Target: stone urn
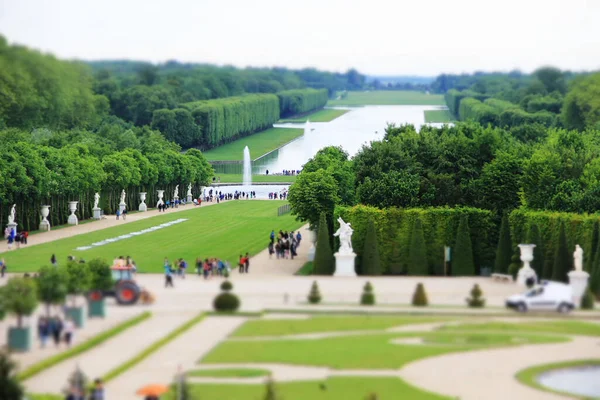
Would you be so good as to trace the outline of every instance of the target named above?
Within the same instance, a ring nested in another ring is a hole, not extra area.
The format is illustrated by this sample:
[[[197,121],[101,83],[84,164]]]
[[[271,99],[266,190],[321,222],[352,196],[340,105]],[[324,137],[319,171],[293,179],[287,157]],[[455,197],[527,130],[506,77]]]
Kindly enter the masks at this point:
[[[163,205],[165,204],[163,200],[165,190],[157,190],[158,197],[157,208],[159,205]]]
[[[145,202],[146,198],[147,192],[140,192],[140,198],[141,202],[138,209],[139,209],[140,212],[144,212],[147,211],[147,206]]]
[[[69,204],[69,210],[71,213],[68,218],[67,224],[71,225],[78,225],[78,219],[75,213],[77,209],[77,207],[78,201],[70,201]]]
[[[517,283],[523,286],[527,286],[527,280],[532,278],[534,283],[537,283],[537,276],[534,270],[531,268],[530,263],[534,259],[533,255],[533,251],[536,246],[535,244],[521,244],[517,246],[520,248],[521,256],[521,260],[523,264],[522,268],[518,271],[517,279]]]
[[[50,231],[51,227],[50,223],[47,218],[49,215],[49,210],[51,206],[49,205],[43,205],[42,204],[41,209],[42,220],[39,226],[39,230],[42,231]]]

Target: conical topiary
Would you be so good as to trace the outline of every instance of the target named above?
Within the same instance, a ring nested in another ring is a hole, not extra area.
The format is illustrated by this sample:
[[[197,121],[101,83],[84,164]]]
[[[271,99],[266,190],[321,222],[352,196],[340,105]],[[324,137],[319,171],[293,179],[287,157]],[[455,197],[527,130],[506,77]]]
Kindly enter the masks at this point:
[[[600,300],[600,248],[595,258],[589,280],[589,288],[592,293],[599,302]]]
[[[418,283],[412,299],[412,305],[415,306],[427,306],[428,304],[427,294],[426,293],[424,287],[422,283]]]
[[[531,263],[531,267],[533,268],[539,280],[543,277],[544,263],[544,247],[541,238],[540,232],[538,227],[535,223],[529,227],[527,238],[527,242],[536,246],[533,250],[533,255],[534,259]]]
[[[552,279],[553,269],[554,259],[554,255],[551,251],[549,245],[548,248],[544,248],[545,251],[544,256],[543,268],[542,277],[544,280],[548,280]]]
[[[467,298],[466,300],[469,307],[476,308],[480,308],[484,307],[485,303],[485,299],[483,297],[483,293],[478,284],[475,284],[470,292],[471,297]]]
[[[498,244],[496,252],[495,264],[494,265],[494,270],[496,273],[505,274],[508,272],[508,268],[511,262],[512,250],[512,243],[510,233],[510,227],[509,222],[508,215],[506,212],[503,216],[500,229]]]
[[[522,263],[520,257],[520,248],[516,246],[515,245],[511,258],[511,262],[509,266],[508,273],[513,276],[513,280],[517,279],[518,272],[521,267],[522,267]]]
[[[321,302],[321,297],[319,289],[316,281],[314,281],[311,287],[311,289],[307,298],[310,304],[317,304]]]
[[[327,226],[327,222],[325,213],[321,213],[319,222],[314,264],[314,275],[333,275],[335,267],[333,255],[330,242],[329,230]]]
[[[426,276],[428,273],[427,251],[421,222],[419,218],[417,218],[413,226],[409,250],[409,254],[408,275]]]
[[[569,282],[568,277],[568,273],[573,269],[573,260],[567,248],[567,242],[564,224],[561,222],[559,230],[558,241],[555,252],[553,268],[552,280],[567,283]]]
[[[595,258],[598,252],[598,243],[600,239],[600,234],[599,229],[600,229],[598,220],[594,225],[591,242],[590,245],[590,249],[587,253],[585,259],[584,270],[589,273],[593,272],[592,271]]]
[[[471,276],[475,275],[475,269],[471,239],[467,216],[462,216],[458,227],[454,250],[453,253],[452,270],[452,274],[456,276]]]
[[[367,282],[364,287],[360,302],[361,305],[374,305],[375,303],[375,296],[373,292],[373,288],[369,281]]]
[[[381,268],[380,257],[378,247],[378,242],[376,229],[373,220],[369,219],[361,261],[362,268],[361,269],[363,275],[381,275]]]
[[[393,244],[392,252],[390,261],[389,266],[389,271],[391,275],[400,275],[404,273],[403,266],[402,257],[401,257],[399,241],[397,239]]]
[[[68,394],[73,392],[86,393],[88,386],[88,379],[81,369],[77,366],[74,372],[69,376],[68,381],[68,385],[65,389],[65,394],[69,395]]]
[[[583,297],[582,295],[581,304],[581,308],[584,309],[594,309],[595,304],[595,297],[589,287],[585,290]]]

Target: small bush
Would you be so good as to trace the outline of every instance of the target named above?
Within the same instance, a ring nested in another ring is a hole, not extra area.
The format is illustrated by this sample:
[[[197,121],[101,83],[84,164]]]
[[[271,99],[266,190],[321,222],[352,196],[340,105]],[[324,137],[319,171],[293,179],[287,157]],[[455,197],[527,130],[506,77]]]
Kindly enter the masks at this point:
[[[594,305],[595,299],[595,297],[591,290],[590,291],[589,286],[582,297],[581,302],[581,309],[587,309],[589,310],[594,309],[595,303]]]
[[[483,296],[483,293],[478,284],[475,284],[470,292],[471,297],[467,298],[466,300],[469,307],[476,308],[481,308],[485,306],[485,299],[481,296]]]
[[[223,282],[222,282],[220,286],[221,290],[228,292],[232,290],[233,288],[233,286],[231,282],[227,280]]]
[[[373,292],[373,288],[369,281],[367,282],[364,287],[360,302],[361,305],[374,305],[375,303],[375,296]]]
[[[238,297],[232,293],[228,292],[224,292],[215,297],[213,302],[213,306],[216,311],[223,312],[234,312],[238,309],[240,305],[240,301]]]
[[[229,278],[230,275],[228,270],[225,270],[223,274],[224,278]]]
[[[516,281],[517,279],[518,272],[521,267],[522,266],[518,263],[513,262],[513,263],[510,264],[508,269],[509,275],[511,275],[513,279],[513,281]]]
[[[414,306],[427,306],[428,304],[427,294],[426,293],[424,287],[422,283],[418,283],[414,295],[413,293],[412,304]]]
[[[317,304],[321,302],[321,297],[318,286],[316,281],[314,281],[311,287],[311,289],[307,298],[310,304]]]

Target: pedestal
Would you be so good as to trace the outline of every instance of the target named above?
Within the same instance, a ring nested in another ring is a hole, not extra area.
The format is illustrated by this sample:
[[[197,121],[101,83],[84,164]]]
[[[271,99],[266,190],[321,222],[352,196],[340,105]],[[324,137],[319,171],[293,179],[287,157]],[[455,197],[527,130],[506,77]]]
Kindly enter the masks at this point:
[[[141,212],[143,212],[147,211],[147,205],[145,203],[141,203],[139,206],[138,210]]]
[[[519,269],[517,277],[517,283],[525,287],[527,286],[526,283],[529,278],[533,278],[534,282],[537,283],[537,276],[535,270],[528,266],[525,266],[520,269]]]
[[[188,203],[192,203],[193,201],[193,196],[189,195],[188,194],[186,201]]]
[[[100,220],[101,218],[101,209],[99,208],[95,208],[91,211],[93,211],[93,219]]]
[[[70,225],[78,225],[78,219],[76,215],[74,214],[70,214],[72,215],[69,215],[67,223]]]
[[[42,221],[40,222],[39,229],[41,231],[49,231],[51,230],[50,223],[47,218],[49,214],[50,205],[42,205],[41,208]]]
[[[51,227],[49,221],[43,219],[39,225],[39,230],[42,231],[50,231],[51,229]]]
[[[588,272],[575,270],[568,273],[569,283],[572,289],[574,304],[578,309],[581,305],[581,299],[587,287],[589,278]]]
[[[16,234],[17,230],[17,225],[19,225],[15,222],[11,222],[13,223],[8,223],[7,226],[8,227],[10,231],[14,230]]]
[[[357,276],[355,270],[355,260],[356,254],[354,253],[343,254],[339,253],[335,253],[334,255],[336,259],[335,271],[334,276],[348,276],[353,277]]]
[[[119,209],[121,213],[126,209],[126,203],[120,203],[119,205]]]

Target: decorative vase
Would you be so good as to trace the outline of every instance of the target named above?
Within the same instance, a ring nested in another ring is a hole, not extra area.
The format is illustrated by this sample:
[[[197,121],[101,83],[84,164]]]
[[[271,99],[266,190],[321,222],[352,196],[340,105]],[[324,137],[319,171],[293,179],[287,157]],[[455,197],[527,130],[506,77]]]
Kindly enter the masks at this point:
[[[73,225],[78,225],[78,219],[75,213],[77,209],[77,207],[78,201],[70,201],[69,204],[69,210],[71,213],[68,218],[68,224]]]
[[[534,259],[533,255],[533,251],[536,246],[535,244],[521,244],[517,246],[520,248],[521,256],[521,261],[523,262],[523,266],[518,272],[517,279],[517,283],[523,286],[527,286],[526,281],[531,278],[537,283],[537,276],[534,270],[530,266],[530,262]]]
[[[39,230],[42,231],[50,231],[51,229],[50,223],[47,218],[49,215],[49,211],[50,205],[43,205],[42,204],[41,209],[42,220],[39,226]]]
[[[147,192],[140,192],[140,198],[141,202],[139,206],[139,211],[143,212],[147,211],[147,206],[145,203]]]
[[[157,190],[158,195],[158,199],[157,206],[158,208],[158,205],[164,205],[164,203],[163,199],[165,190]]]

